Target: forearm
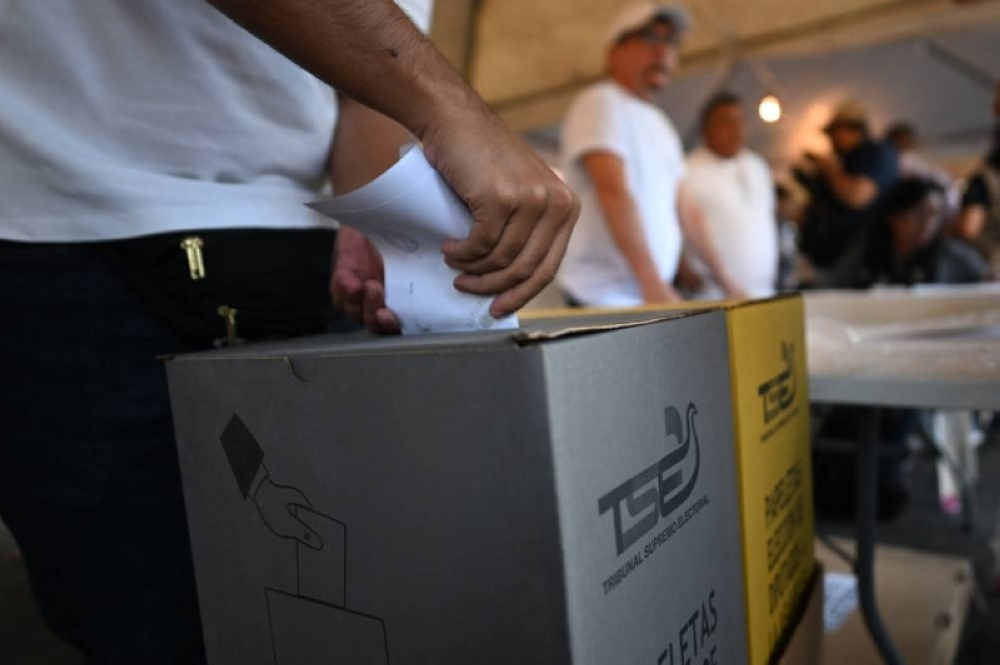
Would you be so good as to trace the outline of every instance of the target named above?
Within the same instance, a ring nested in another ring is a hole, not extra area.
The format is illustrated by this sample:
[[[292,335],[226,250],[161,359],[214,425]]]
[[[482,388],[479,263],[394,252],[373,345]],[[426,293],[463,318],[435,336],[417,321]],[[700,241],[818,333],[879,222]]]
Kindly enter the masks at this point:
[[[395,120],[419,137],[451,113],[488,112],[484,105],[447,62],[395,4],[389,0],[207,0],[252,33],[331,86]]]
[[[967,241],[972,241],[979,237],[985,224],[986,212],[985,207],[980,205],[971,205],[964,208],[960,215],[956,227],[957,236]]]
[[[678,212],[681,225],[685,238],[691,245],[715,277],[718,282],[725,290],[730,291],[733,286],[728,270],[726,269],[710,235],[707,222],[701,209],[690,196],[683,190],[679,193]]]
[[[616,188],[598,188],[597,194],[612,240],[625,258],[639,284],[648,287],[663,281],[649,248],[648,240],[644,231],[639,213],[630,194]]]
[[[839,165],[830,165],[824,169],[823,174],[836,197],[844,204],[853,209],[862,209],[869,205],[874,199],[877,194],[877,187],[866,178],[852,175],[843,171]]]
[[[415,138],[402,126],[389,118],[345,96],[340,95],[338,121],[330,156],[330,181],[335,195],[339,196],[357,189],[378,177],[398,161],[400,149]]]

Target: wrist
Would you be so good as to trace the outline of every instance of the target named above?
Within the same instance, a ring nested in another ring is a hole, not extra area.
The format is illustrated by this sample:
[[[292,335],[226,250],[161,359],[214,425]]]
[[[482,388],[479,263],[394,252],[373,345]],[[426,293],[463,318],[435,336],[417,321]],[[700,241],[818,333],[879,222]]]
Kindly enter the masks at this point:
[[[477,136],[487,135],[505,127],[502,123],[476,94],[463,83],[458,86],[443,93],[439,90],[428,94],[425,102],[411,130],[422,145],[425,153],[431,164],[436,164],[440,145],[458,132],[471,132]]]
[[[640,287],[643,300],[648,303],[664,302],[669,296],[669,286],[663,281],[658,279],[640,282]]]

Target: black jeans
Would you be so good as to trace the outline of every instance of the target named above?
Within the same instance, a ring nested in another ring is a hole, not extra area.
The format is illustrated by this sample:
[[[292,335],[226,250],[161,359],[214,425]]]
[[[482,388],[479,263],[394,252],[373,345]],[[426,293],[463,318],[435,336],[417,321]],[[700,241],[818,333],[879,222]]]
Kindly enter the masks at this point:
[[[158,355],[196,350],[192,343],[174,335],[146,311],[98,246],[27,246],[0,242],[0,518],[7,524],[21,548],[33,589],[45,620],[57,635],[79,649],[94,665],[184,665],[204,662],[199,615],[166,381]]]

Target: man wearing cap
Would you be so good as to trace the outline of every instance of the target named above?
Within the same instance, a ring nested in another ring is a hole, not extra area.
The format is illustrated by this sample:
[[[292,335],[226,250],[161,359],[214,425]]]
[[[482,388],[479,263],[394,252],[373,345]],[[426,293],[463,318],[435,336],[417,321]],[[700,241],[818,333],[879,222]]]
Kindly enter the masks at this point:
[[[685,170],[682,146],[674,126],[653,102],[654,96],[668,85],[678,63],[678,42],[689,26],[688,14],[679,6],[643,1],[626,7],[614,22],[607,41],[608,78],[584,90],[571,105],[563,125],[561,165],[568,182],[581,199],[582,213],[558,278],[570,304],[585,306],[627,306],[680,300],[672,285],[678,266],[684,232],[728,295],[742,295],[722,266],[708,238],[703,217],[693,198],[681,186]]]
[[[833,155],[825,157],[807,153],[803,164],[796,168],[796,177],[809,191],[811,200],[805,216],[802,234],[802,251],[817,268],[831,268],[857,243],[862,241],[866,232],[879,217],[881,199],[898,178],[898,158],[894,150],[886,144],[877,142],[871,138],[867,110],[855,103],[849,102],[839,106],[824,129],[831,143]]]

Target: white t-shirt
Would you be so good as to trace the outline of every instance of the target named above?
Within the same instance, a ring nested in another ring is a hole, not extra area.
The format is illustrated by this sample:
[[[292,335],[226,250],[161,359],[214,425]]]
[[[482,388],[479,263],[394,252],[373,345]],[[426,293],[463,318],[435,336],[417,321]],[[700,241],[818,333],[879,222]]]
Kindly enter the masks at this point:
[[[764,160],[752,152],[744,151],[731,159],[723,159],[703,147],[690,155],[685,185],[702,209],[708,226],[708,232],[721,261],[735,281],[752,297],[767,297],[774,294],[777,276],[779,247],[775,210],[774,184],[770,170]],[[705,287],[695,296],[701,299],[721,299],[725,294],[705,265],[692,250],[692,267],[705,281]]]
[[[579,195],[582,210],[559,275],[559,282],[567,293],[584,304],[594,306],[631,306],[643,303],[641,289],[626,258],[620,252],[611,235],[592,182],[582,165],[581,158],[589,153],[608,152],[621,158],[625,167],[627,184],[641,218],[651,255],[664,282],[672,281],[676,272],[682,245],[682,236],[677,213],[677,191],[685,170],[682,146],[675,128],[661,110],[629,93],[613,81],[592,85],[574,100],[565,119],[562,134],[561,166],[569,185]]]
[[[197,228],[240,227],[312,227],[329,222],[301,205],[314,198],[323,184],[337,112],[334,94],[328,87],[243,30],[203,0],[26,0],[0,3],[0,215],[0,239],[48,242],[94,241]],[[433,0],[403,0],[399,3],[424,30],[429,25]]]

